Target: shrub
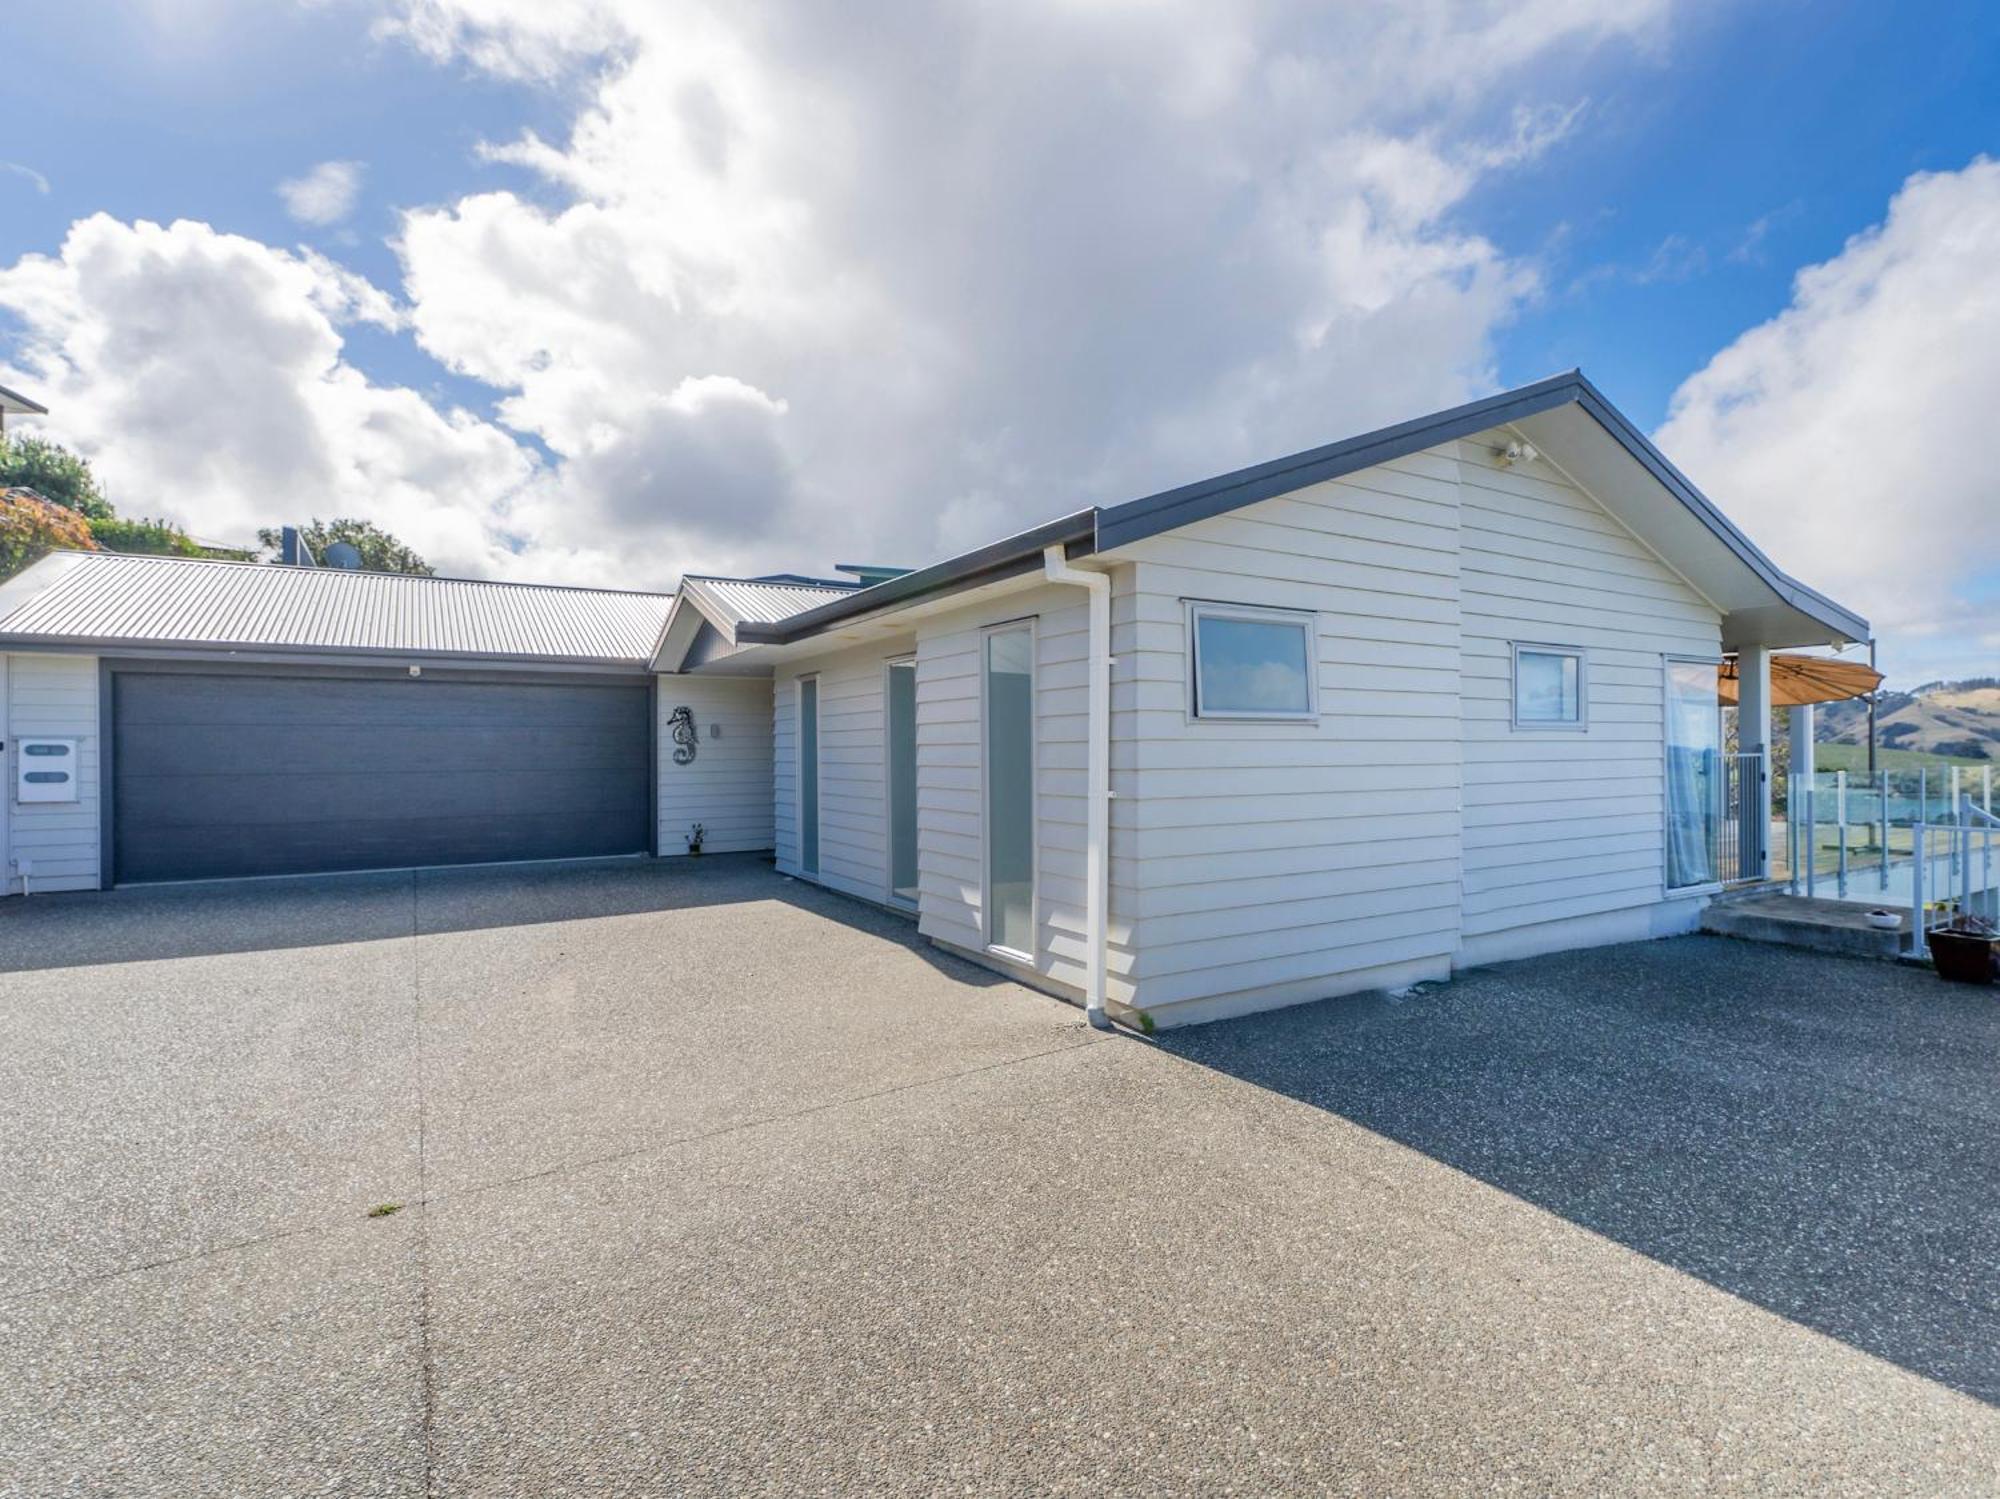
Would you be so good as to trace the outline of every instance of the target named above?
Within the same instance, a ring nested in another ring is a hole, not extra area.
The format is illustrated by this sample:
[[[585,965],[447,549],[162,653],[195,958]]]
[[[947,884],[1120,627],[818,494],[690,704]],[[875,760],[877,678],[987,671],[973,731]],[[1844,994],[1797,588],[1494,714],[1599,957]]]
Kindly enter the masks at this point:
[[[1937,742],[1932,748],[1932,753],[1942,756],[1973,759],[1991,759],[1989,742],[1980,738],[1969,737],[1964,739]]]
[[[0,489],[0,578],[10,577],[54,550],[99,550],[86,518],[80,513],[57,504],[26,488]]]
[[[164,520],[107,517],[91,521],[90,530],[102,549],[117,553],[201,557],[209,553],[184,532]]]

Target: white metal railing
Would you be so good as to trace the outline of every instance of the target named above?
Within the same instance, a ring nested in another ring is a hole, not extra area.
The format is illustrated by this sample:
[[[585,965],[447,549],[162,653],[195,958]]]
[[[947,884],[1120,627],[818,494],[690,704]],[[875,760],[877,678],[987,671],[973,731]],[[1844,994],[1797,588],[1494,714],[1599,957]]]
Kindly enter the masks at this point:
[[[1970,793],[1958,789],[1949,820],[1938,824],[1920,822],[1913,830],[1911,914],[1911,953],[1920,958],[1927,954],[1929,932],[1964,914],[1993,923],[2000,911],[2000,894],[1994,887],[1994,836],[2000,832],[2000,819],[1991,814],[1990,803],[1976,803]],[[1941,856],[1933,849],[1933,835],[1940,835],[1945,846]]]
[[[1786,855],[1788,887],[1796,894],[1925,912],[1911,926],[1934,925],[1959,911],[1991,918],[2000,913],[2000,896],[1993,881],[2000,868],[1991,845],[2000,821],[1993,816],[1993,768],[1984,766],[1855,774],[1836,772],[1789,778],[1780,844]]]

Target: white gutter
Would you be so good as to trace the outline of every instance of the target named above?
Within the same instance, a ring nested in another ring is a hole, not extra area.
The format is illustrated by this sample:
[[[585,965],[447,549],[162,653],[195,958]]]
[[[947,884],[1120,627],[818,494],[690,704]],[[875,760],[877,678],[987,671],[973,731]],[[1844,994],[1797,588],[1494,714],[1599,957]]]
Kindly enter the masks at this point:
[[[1110,778],[1110,579],[1104,573],[1071,567],[1060,544],[1043,549],[1045,576],[1050,583],[1083,587],[1088,593],[1086,896],[1086,935],[1087,949],[1086,1014],[1092,1026],[1106,1030],[1110,1026],[1105,1007],[1109,869],[1108,865]]]

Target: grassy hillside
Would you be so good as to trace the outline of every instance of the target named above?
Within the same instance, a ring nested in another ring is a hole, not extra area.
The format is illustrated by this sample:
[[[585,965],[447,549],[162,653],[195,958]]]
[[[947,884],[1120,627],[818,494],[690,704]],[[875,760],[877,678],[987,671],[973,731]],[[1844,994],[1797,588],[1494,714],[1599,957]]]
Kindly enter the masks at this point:
[[[1990,678],[1956,683],[1930,683],[1909,693],[1882,692],[1878,702],[1877,743],[1885,750],[1942,757],[1948,761],[1977,764],[2000,762],[2000,682]],[[1820,706],[1815,728],[1820,745],[1819,764],[1831,768],[1847,768],[1828,758],[1826,752],[1846,745],[1862,749],[1865,765],[1865,746],[1868,730],[1866,701],[1854,700]]]
[[[1993,767],[1996,781],[2000,781],[2000,754],[1994,759],[1960,756],[1947,756],[1903,749],[1877,748],[1877,768],[1898,772],[1913,771],[1925,766],[1942,773],[1953,764],[1966,768],[1976,780],[1982,768]],[[1817,742],[1814,751],[1815,768],[1823,772],[1844,770],[1852,774],[1865,772],[1868,762],[1866,746],[1859,744]]]

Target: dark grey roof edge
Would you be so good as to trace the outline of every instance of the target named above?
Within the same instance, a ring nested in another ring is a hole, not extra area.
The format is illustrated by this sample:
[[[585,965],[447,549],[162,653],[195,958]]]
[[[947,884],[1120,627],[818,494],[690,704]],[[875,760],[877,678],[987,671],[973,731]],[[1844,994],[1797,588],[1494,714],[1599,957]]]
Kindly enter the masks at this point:
[[[1854,639],[1868,639],[1868,621],[1781,571],[1577,369],[1527,385],[1355,437],[1110,508],[1100,513],[1099,550],[1104,551],[1253,503],[1415,453],[1448,441],[1575,402],[1789,605]]]
[[[1867,620],[1785,574],[1576,369],[1526,385],[1330,444],[1110,507],[1072,515],[770,625],[738,627],[742,643],[790,644],[846,619],[1028,568],[1047,544],[1063,543],[1071,555],[1101,552],[1482,431],[1575,403],[1643,466],[1788,605],[1853,639],[1868,639]]]
[[[1450,440],[1545,411],[1573,400],[1582,376],[1573,371],[1469,403],[1104,509],[1099,520],[1099,549],[1106,551],[1156,534],[1418,452]]]
[[[10,408],[21,414],[47,414],[48,408],[4,386],[0,386],[0,403],[14,402]]]
[[[772,624],[738,626],[735,633],[739,644],[788,644],[811,636],[842,621],[882,609],[913,603],[926,596],[1015,575],[1039,565],[1044,547],[1062,544],[1070,556],[1096,549],[1096,509],[1073,513],[936,564],[856,591],[848,596]]]

